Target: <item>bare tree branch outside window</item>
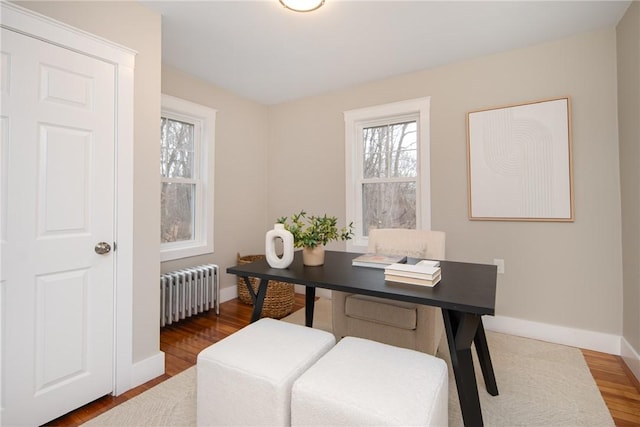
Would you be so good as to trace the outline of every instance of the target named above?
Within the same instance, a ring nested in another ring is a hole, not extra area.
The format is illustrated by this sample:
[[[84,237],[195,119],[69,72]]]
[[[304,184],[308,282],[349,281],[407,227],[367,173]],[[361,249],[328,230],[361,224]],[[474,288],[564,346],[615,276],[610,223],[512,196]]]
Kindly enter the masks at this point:
[[[195,167],[194,126],[195,125],[163,117],[161,121],[161,154],[160,169],[162,182],[161,187],[161,243],[193,240],[195,233],[195,208],[194,204],[196,187],[195,179],[197,179]]]
[[[364,235],[368,235],[368,230],[372,228],[416,228],[416,183],[418,175],[417,121],[409,121],[393,124],[363,128],[363,134],[364,154],[363,159],[363,185],[362,192]]]

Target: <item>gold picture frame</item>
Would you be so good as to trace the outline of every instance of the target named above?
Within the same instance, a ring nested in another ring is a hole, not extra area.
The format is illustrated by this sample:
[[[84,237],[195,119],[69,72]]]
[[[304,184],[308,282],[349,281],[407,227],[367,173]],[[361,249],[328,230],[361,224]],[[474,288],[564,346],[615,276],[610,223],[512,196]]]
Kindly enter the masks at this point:
[[[570,97],[562,97],[469,112],[467,116],[467,167],[469,220],[517,221],[549,221],[574,222],[574,204],[571,111]]]

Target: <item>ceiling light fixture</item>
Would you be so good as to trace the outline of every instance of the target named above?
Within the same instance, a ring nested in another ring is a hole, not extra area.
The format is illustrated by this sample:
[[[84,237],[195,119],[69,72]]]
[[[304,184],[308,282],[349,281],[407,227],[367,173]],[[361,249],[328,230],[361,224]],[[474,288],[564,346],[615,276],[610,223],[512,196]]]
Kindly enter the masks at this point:
[[[315,10],[319,8],[324,4],[325,0],[278,0],[284,7],[293,11],[300,12],[309,12]]]

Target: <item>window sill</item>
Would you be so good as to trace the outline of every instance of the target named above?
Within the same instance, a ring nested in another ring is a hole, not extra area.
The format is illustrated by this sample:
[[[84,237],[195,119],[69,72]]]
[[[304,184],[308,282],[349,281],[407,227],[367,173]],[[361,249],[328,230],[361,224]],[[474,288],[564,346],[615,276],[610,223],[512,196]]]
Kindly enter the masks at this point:
[[[196,244],[193,243],[189,244],[185,244],[168,247],[161,247],[160,254],[160,260],[161,262],[179,259],[201,255],[211,254],[214,252],[213,248],[213,244]]]

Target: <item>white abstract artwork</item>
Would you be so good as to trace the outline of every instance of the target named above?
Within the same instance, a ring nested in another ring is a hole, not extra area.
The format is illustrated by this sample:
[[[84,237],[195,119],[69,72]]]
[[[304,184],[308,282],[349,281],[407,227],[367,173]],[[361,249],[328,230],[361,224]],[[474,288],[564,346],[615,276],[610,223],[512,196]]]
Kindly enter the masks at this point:
[[[486,110],[468,113],[468,161],[469,217],[476,220],[556,221],[573,221],[572,156],[571,149],[570,104],[569,97]]]

